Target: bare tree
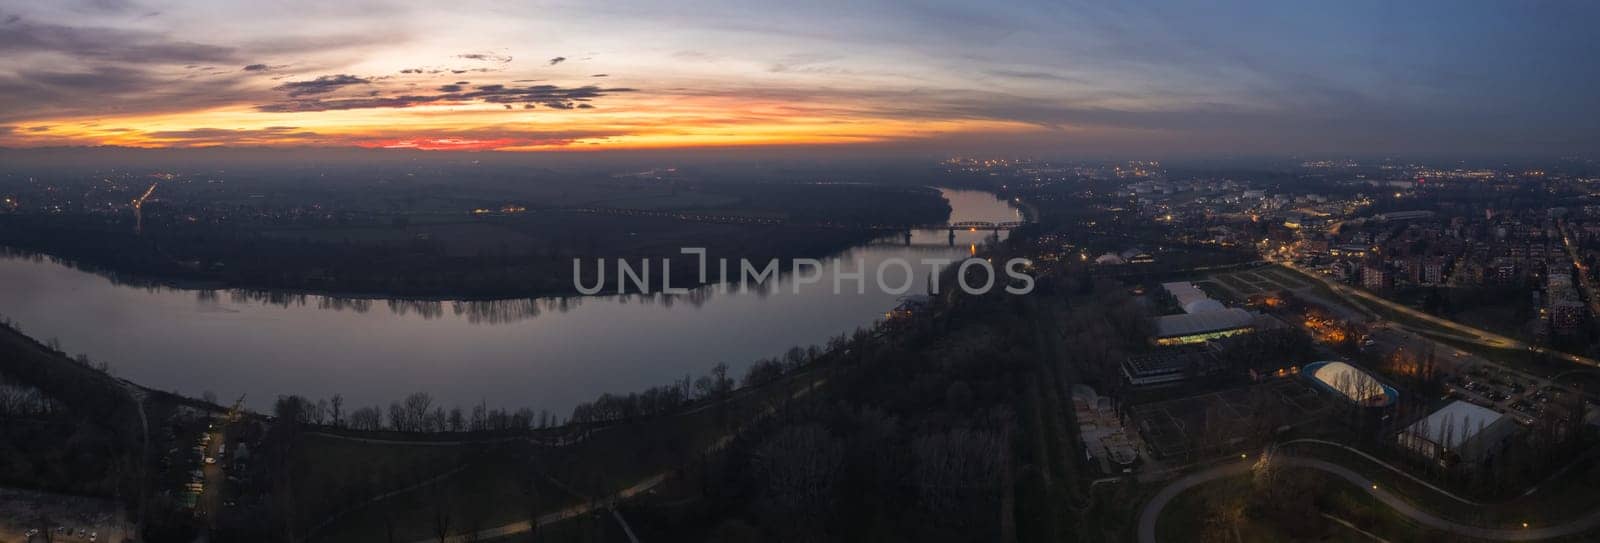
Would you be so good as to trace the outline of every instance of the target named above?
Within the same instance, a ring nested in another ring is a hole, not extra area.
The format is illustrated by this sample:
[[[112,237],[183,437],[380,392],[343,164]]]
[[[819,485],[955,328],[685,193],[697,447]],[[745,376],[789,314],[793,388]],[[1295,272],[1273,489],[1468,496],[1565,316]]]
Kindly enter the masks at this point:
[[[450,509],[450,505],[445,497],[442,496],[437,498],[433,501],[433,531],[436,536],[439,543],[447,543],[448,537],[450,533],[452,519]]]
[[[459,406],[454,406],[449,413],[449,426],[451,431],[456,432],[461,432],[465,427],[465,419],[462,411]]]
[[[350,415],[350,427],[361,430],[377,430],[381,429],[383,416],[381,410],[376,407],[364,407],[357,410]]]
[[[332,424],[335,426],[344,426],[344,414],[342,409],[344,401],[341,394],[334,394],[329,401],[331,412]]]
[[[391,402],[388,409],[389,425],[391,429],[398,431],[410,431],[411,429],[407,413],[400,403],[396,402]]]
[[[403,404],[403,412],[411,427],[412,431],[426,431],[425,427],[433,402],[432,396],[425,392],[417,392],[406,397]]]

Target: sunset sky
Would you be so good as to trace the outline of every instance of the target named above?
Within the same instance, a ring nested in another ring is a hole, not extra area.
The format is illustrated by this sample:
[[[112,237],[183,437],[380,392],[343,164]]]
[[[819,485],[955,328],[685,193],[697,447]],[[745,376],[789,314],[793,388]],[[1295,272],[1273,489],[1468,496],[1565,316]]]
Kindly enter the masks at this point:
[[[0,0],[0,146],[118,145],[143,147],[352,146],[438,149],[573,150],[832,144],[939,149],[1226,152],[1374,151],[1593,152],[1600,123],[1600,2],[1258,2],[1217,7],[1208,2],[877,2],[853,1],[498,2],[69,0],[48,2]]]

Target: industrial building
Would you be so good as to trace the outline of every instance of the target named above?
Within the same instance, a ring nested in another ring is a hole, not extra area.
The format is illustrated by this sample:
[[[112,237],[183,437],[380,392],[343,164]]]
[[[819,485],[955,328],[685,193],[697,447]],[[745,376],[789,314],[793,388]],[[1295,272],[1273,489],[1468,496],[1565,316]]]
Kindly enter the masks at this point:
[[[1222,310],[1188,314],[1166,315],[1153,318],[1152,323],[1155,330],[1154,342],[1159,345],[1174,345],[1198,343],[1250,332],[1256,319],[1252,313],[1239,308],[1227,308]]]
[[[1182,281],[1178,282],[1170,282],[1162,284],[1163,289],[1176,299],[1179,306],[1188,314],[1194,314],[1222,310],[1226,308],[1219,302],[1210,298],[1207,294],[1189,282]]]
[[[1183,345],[1159,349],[1153,352],[1130,356],[1123,363],[1121,367],[1126,382],[1133,387],[1152,387],[1177,383],[1196,377],[1202,377],[1219,373],[1223,368],[1216,347],[1210,343],[1200,345]]]

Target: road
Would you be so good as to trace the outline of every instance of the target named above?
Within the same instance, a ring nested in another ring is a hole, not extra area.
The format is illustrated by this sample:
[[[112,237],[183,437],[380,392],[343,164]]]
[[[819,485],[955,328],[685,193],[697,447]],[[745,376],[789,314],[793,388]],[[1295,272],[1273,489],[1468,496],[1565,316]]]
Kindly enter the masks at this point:
[[[1365,301],[1406,316],[1460,334],[1453,338],[1480,345],[1497,348],[1530,350],[1572,362],[1600,368],[1600,361],[1578,355],[1546,349],[1495,333],[1479,329],[1423,312],[1402,304],[1394,302],[1361,289],[1357,289],[1329,279],[1317,272],[1300,267],[1291,262],[1285,261],[1278,264],[1318,281],[1351,303],[1356,303],[1351,297],[1358,297]]]
[[[1592,315],[1600,317],[1600,297],[1596,297],[1596,289],[1593,284],[1589,271],[1580,255],[1577,247],[1572,241],[1572,236],[1570,223],[1564,222],[1561,226],[1563,244],[1573,265],[1578,271],[1577,275],[1578,282],[1588,300],[1588,306]]]
[[[1275,458],[1284,466],[1312,469],[1331,474],[1370,491],[1376,500],[1391,508],[1401,515],[1421,525],[1461,536],[1494,541],[1530,541],[1572,536],[1590,531],[1600,524],[1600,510],[1563,524],[1515,529],[1497,529],[1466,525],[1446,520],[1419,508],[1384,489],[1375,488],[1373,482],[1354,471],[1339,465],[1320,460],[1291,457],[1280,454]],[[1255,462],[1245,461],[1224,464],[1183,477],[1163,488],[1141,509],[1137,528],[1138,542],[1143,543],[1156,543],[1156,525],[1161,511],[1177,496],[1194,487],[1220,479],[1248,474]]]
[[[149,487],[150,477],[149,473],[150,443],[150,424],[143,404],[147,394],[146,390],[126,380],[119,380],[118,385],[125,391],[137,410],[141,425],[141,440],[139,504],[139,508],[133,530],[135,534],[142,533],[142,528],[145,524],[148,499],[151,493]]]
[[[224,458],[217,458],[225,441],[225,424],[219,422],[206,432],[211,438],[204,449],[204,458],[216,458],[216,463],[202,463],[201,467],[204,477],[204,487],[198,500],[197,509],[204,514],[203,523],[208,530],[215,527],[215,518],[223,506],[226,476],[223,468]]]

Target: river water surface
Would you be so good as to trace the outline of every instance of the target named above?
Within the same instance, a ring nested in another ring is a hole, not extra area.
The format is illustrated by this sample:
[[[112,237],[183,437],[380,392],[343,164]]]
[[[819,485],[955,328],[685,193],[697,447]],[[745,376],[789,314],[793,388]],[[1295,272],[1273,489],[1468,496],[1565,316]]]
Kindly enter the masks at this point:
[[[829,337],[870,324],[898,303],[900,296],[874,288],[873,272],[884,259],[903,258],[917,265],[912,295],[926,291],[927,269],[919,260],[965,256],[990,233],[957,231],[953,246],[946,231],[915,231],[910,247],[901,238],[858,246],[837,255],[846,271],[856,271],[855,259],[864,263],[869,281],[864,295],[848,280],[842,293],[833,293],[831,265],[825,266],[822,283],[800,285],[798,294],[787,275],[764,292],[721,291],[712,286],[681,297],[602,296],[467,302],[339,299],[312,295],[264,295],[239,292],[128,286],[48,260],[0,257],[0,312],[39,341],[58,340],[65,351],[109,363],[114,374],[147,386],[198,397],[209,390],[225,404],[244,394],[248,406],[266,410],[277,395],[299,394],[315,400],[342,393],[347,410],[386,403],[423,390],[445,405],[547,409],[561,415],[604,392],[627,393],[706,373],[715,363],[727,362],[737,378],[754,359],[780,355],[786,348],[824,343]],[[942,190],[954,209],[950,220],[1012,221],[1021,218],[1017,208],[983,191]],[[889,267],[886,282],[898,287],[906,275]]]

